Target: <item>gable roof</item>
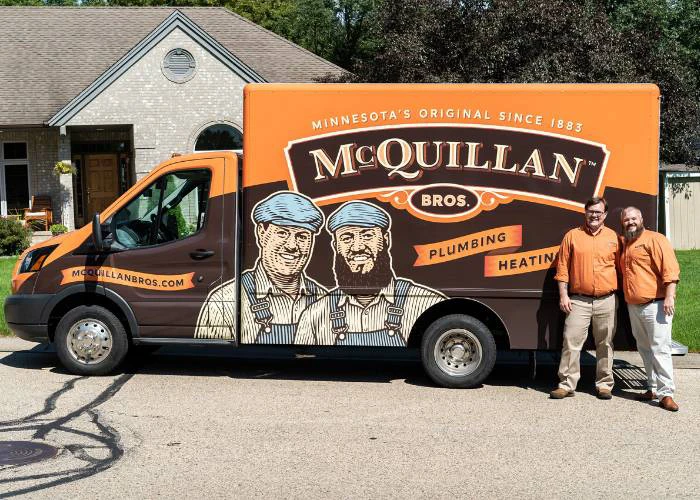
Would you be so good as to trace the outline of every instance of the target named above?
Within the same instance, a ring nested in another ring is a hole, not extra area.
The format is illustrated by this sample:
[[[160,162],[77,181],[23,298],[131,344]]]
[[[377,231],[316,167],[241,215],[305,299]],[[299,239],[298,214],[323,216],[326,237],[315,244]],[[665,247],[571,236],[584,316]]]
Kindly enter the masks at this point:
[[[84,98],[104,84],[122,68],[141,49],[149,47],[148,43],[176,26],[193,36],[225,64],[249,81],[261,80],[272,82],[309,82],[329,74],[340,75],[344,70],[279,36],[223,8],[169,8],[8,7],[0,7],[0,30],[4,41],[0,47],[0,125],[27,126],[46,124],[58,111],[80,106],[80,94]]]

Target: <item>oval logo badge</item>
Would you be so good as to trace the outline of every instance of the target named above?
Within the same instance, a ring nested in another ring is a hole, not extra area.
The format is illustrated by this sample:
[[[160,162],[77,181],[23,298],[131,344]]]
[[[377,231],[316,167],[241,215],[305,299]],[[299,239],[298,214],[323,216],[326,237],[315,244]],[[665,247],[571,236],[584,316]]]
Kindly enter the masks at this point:
[[[408,201],[411,206],[417,211],[428,215],[440,217],[452,217],[466,214],[474,210],[478,207],[480,198],[475,192],[468,188],[454,184],[434,184],[416,190],[411,195]]]

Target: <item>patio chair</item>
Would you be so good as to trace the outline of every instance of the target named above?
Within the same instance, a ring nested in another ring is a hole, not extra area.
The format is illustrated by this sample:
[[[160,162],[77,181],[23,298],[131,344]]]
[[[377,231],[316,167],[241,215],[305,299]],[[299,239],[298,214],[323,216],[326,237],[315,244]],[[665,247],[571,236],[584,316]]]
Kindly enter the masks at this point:
[[[42,195],[40,196],[32,196],[30,207],[24,209],[24,221],[28,224],[32,221],[44,221],[45,230],[48,231],[52,223],[52,210],[51,197],[46,195]]]

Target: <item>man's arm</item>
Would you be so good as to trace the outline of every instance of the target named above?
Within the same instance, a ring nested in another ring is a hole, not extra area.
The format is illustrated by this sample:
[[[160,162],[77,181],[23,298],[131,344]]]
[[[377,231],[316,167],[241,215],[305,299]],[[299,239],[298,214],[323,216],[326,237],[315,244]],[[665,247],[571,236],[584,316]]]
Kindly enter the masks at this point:
[[[564,313],[569,314],[571,311],[571,303],[570,298],[568,294],[568,283],[560,281],[558,281],[558,285],[560,298],[560,302],[559,304],[560,308]]]
[[[661,235],[655,242],[653,249],[654,253],[653,257],[661,274],[661,278],[665,286],[664,309],[664,313],[668,316],[675,314],[675,299],[677,283],[680,277],[680,269],[672,246],[670,242],[665,236]]]
[[[561,310],[568,315],[571,311],[571,303],[568,293],[569,271],[569,264],[571,248],[570,233],[567,233],[561,243],[557,258],[556,271],[554,278],[558,283],[560,299],[559,305]]]
[[[665,315],[670,316],[675,313],[675,298],[677,282],[671,282],[666,285],[665,293],[664,306],[664,311]]]

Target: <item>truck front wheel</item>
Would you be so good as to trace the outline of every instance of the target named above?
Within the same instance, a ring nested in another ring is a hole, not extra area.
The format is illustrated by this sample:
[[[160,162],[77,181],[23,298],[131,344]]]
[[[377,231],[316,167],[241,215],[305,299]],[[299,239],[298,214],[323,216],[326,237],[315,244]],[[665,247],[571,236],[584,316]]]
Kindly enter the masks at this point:
[[[128,350],[128,339],[123,324],[115,315],[105,308],[98,306],[79,306],[66,313],[57,325],[54,339],[58,356],[65,368],[72,373],[82,375],[104,375],[109,373],[117,367],[124,358]]]
[[[433,381],[441,386],[453,388],[470,388],[478,386],[490,373],[494,367],[497,353],[495,341],[488,328],[480,321],[468,315],[455,314],[443,317],[433,322],[427,329],[422,339],[421,354],[423,365],[426,372]]]

